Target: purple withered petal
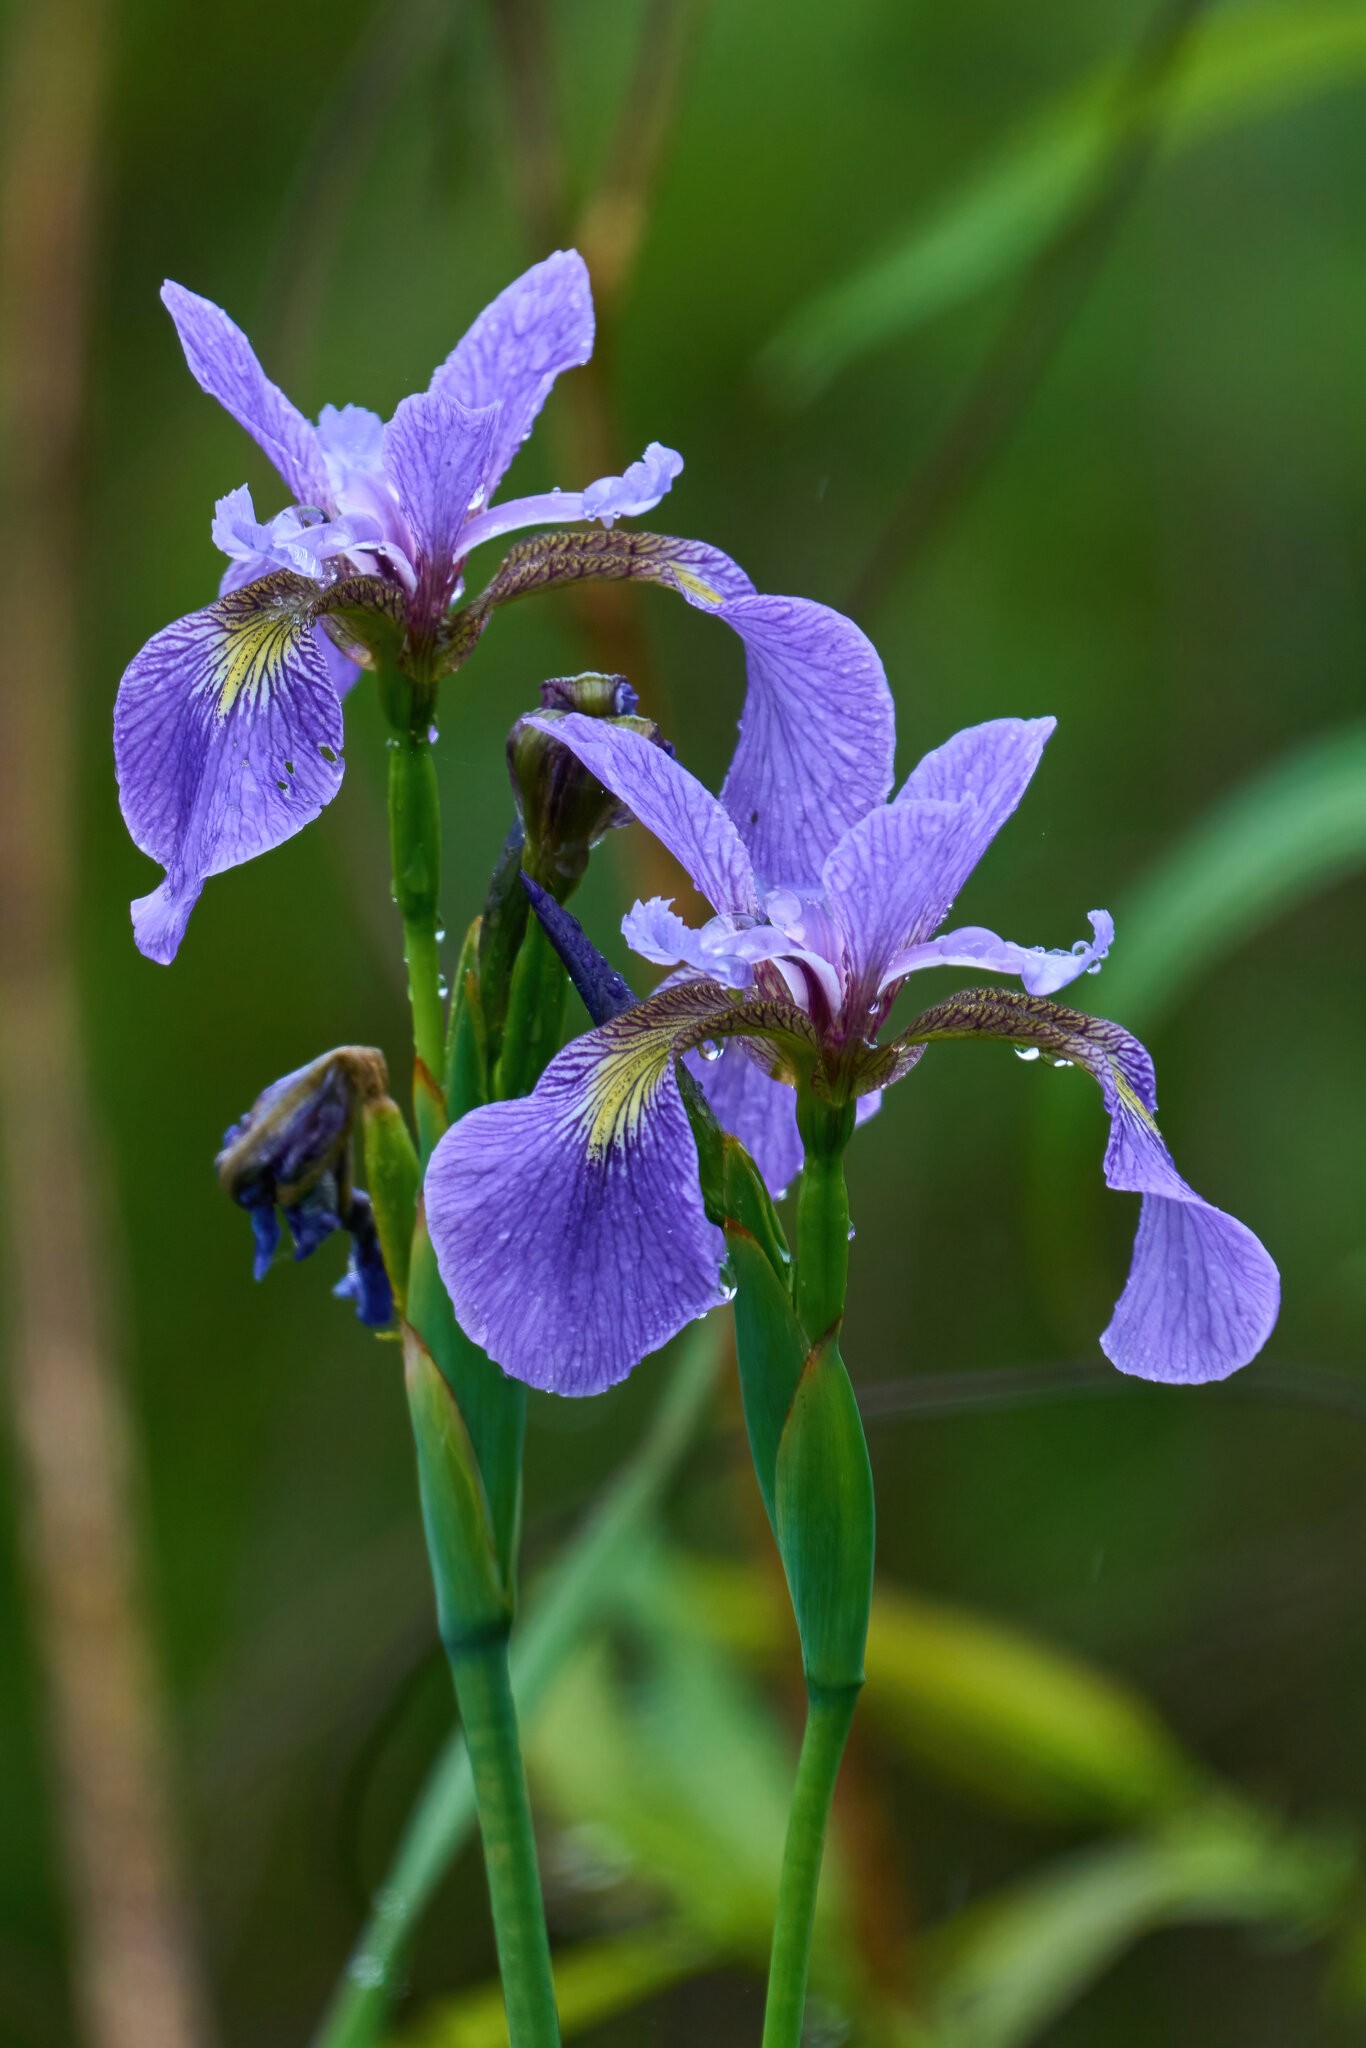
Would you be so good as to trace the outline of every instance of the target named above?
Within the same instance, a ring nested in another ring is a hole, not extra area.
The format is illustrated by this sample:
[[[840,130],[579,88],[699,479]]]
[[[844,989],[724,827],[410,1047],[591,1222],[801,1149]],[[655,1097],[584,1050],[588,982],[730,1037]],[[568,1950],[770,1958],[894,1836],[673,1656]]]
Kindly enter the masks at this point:
[[[708,1059],[697,1053],[688,1055],[687,1066],[700,1082],[719,1124],[737,1137],[751,1155],[775,1200],[781,1198],[802,1169],[804,1153],[796,1122],[796,1090],[788,1084],[771,1078],[739,1042],[722,1045],[719,1057]]]
[[[115,712],[115,753],[122,811],[134,843],[168,870],[162,885],[132,906],[138,949],[161,963],[173,958],[206,877],[246,861],[287,839],[316,817],[336,793],[342,777],[342,713],[312,628],[294,593],[279,588],[288,579],[268,578],[244,588],[160,631],[134,658],[121,681]]]
[[[746,652],[747,687],[737,746],[720,794],[750,852],[756,873],[769,884],[811,885],[818,879],[823,860],[844,832],[887,796],[892,780],[895,739],[893,702],[881,661],[871,642],[853,622],[828,607],[800,598],[751,595],[723,603],[715,613],[740,637]]]
[[[502,408],[483,479],[485,498],[490,497],[532,427],[558,374],[588,361],[592,353],[595,325],[587,266],[575,250],[553,253],[503,290],[478,317],[432,380],[430,390],[474,410],[498,401]]]
[[[722,913],[757,915],[758,903],[749,858],[730,817],[713,795],[661,748],[631,730],[578,714],[552,720],[527,719],[569,748],[600,781],[626,804],[637,819],[678,859],[700,892]]]
[[[402,400],[383,433],[384,463],[415,546],[409,560],[425,564],[432,588],[444,600],[453,584],[457,545],[468,512],[486,474],[499,419],[498,404],[471,410],[452,397],[435,391]]]
[[[1088,914],[1093,929],[1092,941],[1078,941],[1070,951],[1026,947],[1003,940],[985,927],[963,927],[906,949],[894,957],[882,977],[885,987],[922,968],[948,965],[1018,975],[1029,995],[1053,995],[1083,974],[1095,970],[1106,957],[1114,935],[1113,919],[1103,910]]]
[[[298,503],[316,503],[326,488],[326,470],[315,427],[266,376],[246,336],[220,307],[167,279],[160,295],[175,324],[189,367],[198,384],[227,410],[268,455]]]
[[[577,1039],[553,1060],[530,1097],[477,1108],[449,1130],[434,1152],[424,1185],[428,1222],[442,1277],[463,1328],[505,1371],[533,1386],[573,1396],[595,1394],[623,1379],[638,1361],[720,1300],[721,1233],[705,1218],[699,1186],[696,1144],[673,1069],[674,1030],[651,1022],[649,1004],[631,1010]]]

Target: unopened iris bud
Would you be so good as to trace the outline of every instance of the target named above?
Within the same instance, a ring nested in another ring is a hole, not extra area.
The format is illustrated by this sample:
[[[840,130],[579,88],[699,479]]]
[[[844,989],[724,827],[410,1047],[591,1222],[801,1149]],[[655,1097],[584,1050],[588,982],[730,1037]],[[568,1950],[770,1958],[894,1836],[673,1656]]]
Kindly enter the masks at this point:
[[[352,1237],[348,1271],[334,1293],[355,1303],[358,1318],[369,1327],[384,1328],[393,1320],[394,1301],[371,1202],[353,1182],[352,1138],[361,1107],[387,1099],[388,1073],[381,1053],[366,1047],[341,1047],[273,1083],[227,1133],[215,1165],[228,1194],[249,1212],[255,1240],[254,1274],[258,1281],[266,1276],[281,1239],[281,1216],[291,1235],[296,1260],[306,1258],[339,1226]]]
[[[638,733],[672,753],[653,721],[637,715],[638,696],[625,677],[590,672],[575,677],[550,679],[541,685],[541,712],[518,720],[508,739],[509,771],[526,838],[521,866],[561,902],[585,872],[590,851],[609,830],[631,822],[631,813],[545,726],[572,712],[605,720]]]

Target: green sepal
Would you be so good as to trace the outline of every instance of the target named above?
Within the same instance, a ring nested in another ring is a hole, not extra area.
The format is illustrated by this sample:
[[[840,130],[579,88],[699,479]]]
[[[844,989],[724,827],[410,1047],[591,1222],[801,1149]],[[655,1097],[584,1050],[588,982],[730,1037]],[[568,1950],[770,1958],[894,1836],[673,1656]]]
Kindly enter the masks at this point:
[[[434,1581],[441,1638],[449,1654],[503,1631],[511,1621],[512,1601],[495,1542],[491,1511],[471,1437],[456,1399],[423,1340],[410,1324],[403,1324],[406,1387],[417,1455],[421,1505]]]
[[[810,1687],[830,1691],[862,1685],[874,1569],[875,1513],[872,1477],[858,1405],[834,1337],[817,1345],[806,1359],[777,1450],[774,1527],[801,1639],[805,1674]]]
[[[362,1137],[367,1190],[373,1206],[385,1264],[400,1315],[405,1312],[411,1250],[422,1173],[417,1152],[402,1113],[392,1099],[385,1095],[364,1102],[362,1109]]]
[[[448,1117],[452,1123],[487,1100],[486,1035],[478,961],[483,919],[475,918],[467,932],[456,971],[446,1047],[445,1092]]]
[[[506,1376],[460,1328],[439,1273],[420,1202],[410,1265],[407,1319],[420,1335],[455,1400],[466,1427],[489,1508],[495,1548],[506,1588],[514,1588],[521,1515],[521,1478],[527,1390],[521,1383]]]

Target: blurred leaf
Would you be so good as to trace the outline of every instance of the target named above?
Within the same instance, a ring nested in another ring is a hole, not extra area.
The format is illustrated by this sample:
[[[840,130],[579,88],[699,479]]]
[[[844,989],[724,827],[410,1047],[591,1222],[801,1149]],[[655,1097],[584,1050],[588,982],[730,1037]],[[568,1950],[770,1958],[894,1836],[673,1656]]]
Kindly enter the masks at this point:
[[[1313,5],[1295,2],[1219,12],[1192,35],[1187,57],[1175,78],[1136,105],[1119,110],[1114,75],[1092,80],[1034,119],[979,171],[916,222],[904,238],[845,282],[819,294],[793,316],[766,348],[762,366],[798,398],[810,398],[855,358],[985,290],[1029,261],[1055,232],[1096,176],[1119,133],[1161,121],[1165,151],[1189,146],[1245,121],[1292,107],[1315,94],[1350,84],[1366,69],[1366,11],[1358,4]]]
[[[1353,1874],[1353,1858],[1340,1838],[1287,1835],[1241,1807],[1219,1804],[1187,1813],[1145,1839],[1118,1843],[1078,1855],[959,1916],[928,1939],[923,1955],[928,1991],[926,2020],[907,2035],[908,2048],[1013,2048],[1030,2041],[1136,1939],[1161,1925],[1214,1921],[1271,1923],[1282,1938],[1309,1939],[1341,1908]]]
[[[581,1650],[557,1680],[527,1740],[528,1763],[540,1792],[566,1821],[589,1831],[588,1838],[639,1881],[666,1891],[689,1926],[727,1953],[764,1959],[784,1838],[793,1767],[789,1748],[737,1674],[729,1654],[703,1631],[674,1562],[661,1550],[637,1552],[629,1588],[621,1588],[611,1636]],[[840,1890],[837,1878],[822,1894],[822,1907],[833,1908]]]
[[[1121,1822],[1168,1813],[1188,1798],[1201,1777],[1155,1714],[1126,1687],[1067,1655],[964,1611],[881,1589],[873,1597],[864,1706],[924,1764],[1010,1808],[1063,1821]],[[756,1568],[709,1562],[687,1566],[694,1611],[718,1640],[762,1661],[791,1655],[790,1625],[773,1600],[771,1585]]]
[[[1288,755],[1222,801],[1180,841],[1130,896],[1119,926],[1120,942],[1103,978],[1107,1009],[1137,1029],[1151,1029],[1176,1003],[1196,978],[1209,972],[1238,945],[1300,901],[1366,863],[1366,725],[1353,725],[1329,734]]]
[[[696,1936],[675,1924],[642,1927],[583,1943],[555,1954],[555,1980],[562,2035],[567,2040],[590,2026],[633,2008],[645,1999],[707,1967],[717,1957]],[[501,1987],[496,1981],[462,1996],[437,2003],[417,2024],[395,2037],[395,2048],[506,2048],[507,2030]]]

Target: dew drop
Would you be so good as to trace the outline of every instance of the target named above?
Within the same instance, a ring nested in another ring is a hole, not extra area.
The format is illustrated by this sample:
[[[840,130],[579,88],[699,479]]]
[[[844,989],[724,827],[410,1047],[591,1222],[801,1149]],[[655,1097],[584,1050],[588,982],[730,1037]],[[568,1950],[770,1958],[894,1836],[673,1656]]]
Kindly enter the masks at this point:
[[[698,1047],[701,1058],[708,1063],[714,1063],[722,1057],[722,1047],[714,1041],[706,1041]]]
[[[1015,1047],[1016,1058],[1029,1062],[1037,1061],[1041,1056],[1039,1047]]]
[[[847,1234],[849,1242],[854,1242],[856,1235],[856,1227],[851,1223]]]
[[[438,997],[444,1001],[449,995],[449,984],[446,976],[442,974],[438,976],[436,985]]]
[[[1051,1061],[1052,1066],[1056,1069],[1070,1068],[1073,1064],[1071,1060],[1063,1058],[1056,1058]]]
[[[444,928],[437,928],[434,934],[434,939],[437,944],[441,944],[445,942],[446,936],[446,932]]]

